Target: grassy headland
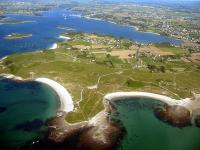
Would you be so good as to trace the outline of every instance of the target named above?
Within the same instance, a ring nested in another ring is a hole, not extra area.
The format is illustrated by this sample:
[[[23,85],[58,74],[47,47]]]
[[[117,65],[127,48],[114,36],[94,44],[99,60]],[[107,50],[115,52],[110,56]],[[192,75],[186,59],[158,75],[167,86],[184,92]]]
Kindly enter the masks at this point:
[[[195,57],[195,58],[188,52],[185,49],[177,48],[164,44],[144,45],[140,46],[126,39],[116,39],[110,36],[103,36],[94,34],[78,33],[72,33],[63,35],[72,38],[67,42],[59,42],[57,50],[45,50],[11,55],[0,62],[0,73],[9,73],[26,78],[46,77],[54,80],[60,83],[69,90],[73,98],[75,105],[75,111],[67,115],[66,121],[70,122],[74,122],[86,120],[92,117],[103,109],[102,97],[107,93],[121,91],[143,91],[156,93],[170,96],[178,99],[181,98],[190,97],[192,92],[200,92],[200,82],[199,78],[200,74],[200,63],[199,58]]]

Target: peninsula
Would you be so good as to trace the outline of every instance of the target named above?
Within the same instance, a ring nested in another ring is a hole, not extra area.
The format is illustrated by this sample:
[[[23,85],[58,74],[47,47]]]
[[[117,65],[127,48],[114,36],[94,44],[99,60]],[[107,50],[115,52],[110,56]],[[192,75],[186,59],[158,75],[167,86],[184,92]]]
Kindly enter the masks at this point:
[[[57,43],[57,48],[52,50],[46,50],[10,55],[1,61],[0,66],[0,73],[13,74],[24,78],[43,77],[49,78],[61,84],[70,91],[70,93],[73,97],[76,112],[67,115],[66,120],[71,123],[83,121],[92,117],[102,110],[103,110],[102,97],[103,96],[114,91],[137,91],[155,93],[168,96],[177,99],[181,99],[192,96],[192,92],[200,93],[200,85],[199,81],[200,71],[200,57],[199,53],[191,53],[184,49],[179,47],[175,47],[168,44],[163,44],[139,45],[127,39],[117,39],[111,36],[81,33],[75,33],[65,33],[61,36],[69,37],[67,41]]]
[[[90,1],[76,0],[72,1],[40,0],[29,0],[25,1],[13,0],[1,0],[0,5],[0,111],[0,146],[2,150],[104,150],[194,150],[200,150],[200,35],[200,10],[199,3],[194,0],[185,0],[180,2],[172,1],[139,0],[135,1],[111,0],[94,0]]]
[[[78,145],[82,148],[88,146],[92,149],[109,149],[116,148],[118,142],[124,135],[124,131],[123,127],[111,119],[110,114],[115,110],[114,101],[119,100],[133,99],[140,97],[152,98],[156,101],[160,101],[165,104],[162,109],[158,108],[154,110],[157,118],[173,126],[180,127],[184,127],[193,125],[199,127],[199,96],[191,93],[199,93],[200,85],[199,81],[200,71],[200,64],[199,53],[192,53],[180,47],[175,47],[167,43],[157,44],[139,45],[127,39],[122,38],[118,39],[111,36],[73,32],[62,34],[60,38],[67,37],[65,41],[57,43],[57,48],[52,50],[46,50],[9,55],[0,61],[0,74],[12,74],[29,80],[33,80],[47,84],[55,90],[60,98],[60,108],[56,117],[52,118],[48,121],[49,133],[46,140],[56,147],[65,142],[76,137],[78,141],[74,146]],[[119,91],[125,91],[121,93],[114,93]],[[22,78],[14,78],[18,80]],[[195,122],[191,122],[194,118]],[[73,149],[77,147],[69,147]]]

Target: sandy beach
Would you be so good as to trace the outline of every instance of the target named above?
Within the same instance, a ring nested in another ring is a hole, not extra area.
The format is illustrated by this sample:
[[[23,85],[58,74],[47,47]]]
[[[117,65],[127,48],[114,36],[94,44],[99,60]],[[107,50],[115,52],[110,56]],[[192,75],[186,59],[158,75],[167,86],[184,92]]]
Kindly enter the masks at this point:
[[[51,87],[57,94],[59,98],[60,102],[60,110],[65,112],[67,113],[73,111],[74,107],[73,101],[71,96],[69,92],[61,85],[55,81],[52,80],[47,78],[38,78],[34,80],[34,81],[45,84]],[[4,78],[10,79],[22,81],[31,81],[33,80],[24,79],[20,77],[10,74],[1,74],[1,76],[6,77]]]
[[[24,80],[24,79],[20,77],[12,75],[13,74],[2,74],[0,75],[8,79],[19,80],[25,81]]]
[[[63,35],[59,36],[59,38],[64,40],[64,42],[67,42],[70,38],[65,36],[61,36]],[[58,48],[58,44],[56,43],[55,43],[48,49],[54,50],[52,49],[57,49]]]
[[[4,61],[8,56],[3,56],[5,57],[0,58],[0,61]]]
[[[58,47],[57,43],[55,43],[48,49],[53,49],[51,50],[56,49],[58,48]]]
[[[65,112],[69,112],[73,111],[74,107],[74,106],[71,95],[69,93],[63,86],[56,82],[50,79],[46,78],[38,78],[36,79],[35,80],[35,81],[46,84],[55,90],[59,97],[60,101],[60,110]]]
[[[70,40],[70,38],[65,36],[61,36],[63,35],[59,36],[60,39],[64,39],[65,42],[69,40]]]
[[[187,98],[179,100],[173,99],[169,97],[162,95],[152,93],[142,92],[115,92],[117,93],[112,93],[108,94],[104,97],[104,101],[106,105],[106,101],[112,101],[124,99],[131,98],[140,97],[149,98],[161,101],[167,104],[172,106],[175,105],[182,106],[186,108],[191,111],[200,107],[200,100],[199,95],[197,95],[192,98]]]

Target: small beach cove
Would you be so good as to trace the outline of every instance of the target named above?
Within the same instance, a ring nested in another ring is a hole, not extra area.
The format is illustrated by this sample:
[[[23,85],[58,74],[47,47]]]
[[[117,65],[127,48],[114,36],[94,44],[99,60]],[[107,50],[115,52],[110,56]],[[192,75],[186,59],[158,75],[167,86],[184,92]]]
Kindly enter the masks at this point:
[[[181,128],[174,127],[157,119],[154,114],[156,107],[163,107],[163,103],[156,101],[152,99],[144,98],[130,98],[125,101],[121,100],[114,102],[116,109],[112,114],[113,119],[122,124],[125,128],[124,138],[121,141],[119,147],[118,145],[118,150],[126,150],[134,148],[138,150],[142,150],[153,149],[172,150],[176,149],[177,150],[196,150],[200,149],[199,141],[200,139],[200,129],[194,126],[190,126]]]

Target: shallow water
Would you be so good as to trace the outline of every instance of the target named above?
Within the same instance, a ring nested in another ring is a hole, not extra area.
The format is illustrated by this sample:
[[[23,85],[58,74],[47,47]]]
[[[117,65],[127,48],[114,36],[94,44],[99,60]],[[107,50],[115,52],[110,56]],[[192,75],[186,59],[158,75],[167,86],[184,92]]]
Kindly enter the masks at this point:
[[[31,16],[11,15],[7,15],[9,20],[18,20],[33,21],[33,22],[21,24],[0,24],[0,58],[6,55],[19,52],[36,50],[41,49],[50,48],[54,43],[59,41],[63,41],[63,39],[59,39],[59,35],[64,32],[69,32],[58,28],[59,27],[68,27],[74,29],[76,31],[92,33],[111,35],[117,37],[124,37],[138,42],[145,43],[165,42],[169,42],[175,44],[179,44],[182,42],[177,39],[165,37],[152,33],[138,32],[135,28],[127,26],[123,26],[115,24],[105,21],[83,18],[84,17],[78,17],[75,15],[82,15],[77,12],[67,11],[63,9],[53,9],[46,12],[43,12],[42,16]],[[9,40],[4,39],[4,37],[11,33],[32,34],[33,36],[28,38]]]
[[[58,101],[58,97],[54,91],[49,87],[45,85],[35,82],[26,82],[26,83],[9,80],[4,78],[0,78],[0,109],[1,107],[0,116],[0,150],[9,149],[16,149],[23,145],[26,142],[42,138],[45,134],[47,132],[47,128],[45,124],[46,120],[51,117],[55,115],[58,109],[59,104]]]
[[[120,143],[118,150],[200,150],[200,128],[193,126],[181,128],[173,127],[157,119],[154,115],[153,110],[155,106],[162,107],[162,103],[158,104],[155,100],[141,99],[137,99],[133,100],[123,100],[115,102],[117,109],[112,115],[114,119],[120,121],[125,128],[126,132],[124,137]]]

